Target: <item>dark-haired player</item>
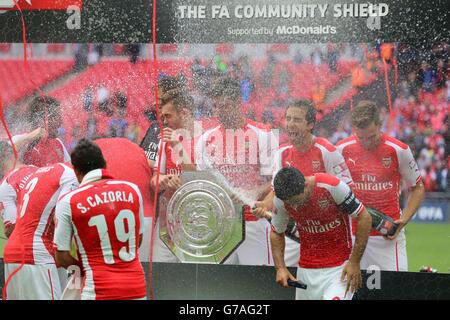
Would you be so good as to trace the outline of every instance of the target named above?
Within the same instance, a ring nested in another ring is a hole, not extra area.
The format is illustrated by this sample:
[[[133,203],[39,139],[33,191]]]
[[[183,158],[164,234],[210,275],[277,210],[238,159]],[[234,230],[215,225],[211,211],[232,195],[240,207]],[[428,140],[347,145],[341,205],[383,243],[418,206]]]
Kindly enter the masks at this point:
[[[289,136],[289,143],[280,146],[274,160],[273,177],[281,168],[288,167],[295,167],[307,176],[317,173],[326,173],[337,177],[351,186],[352,180],[344,159],[337,149],[325,138],[314,136],[312,132],[314,128],[316,120],[316,111],[312,103],[306,100],[300,100],[292,103],[287,107],[285,116],[286,126],[286,130]],[[288,266],[298,266],[300,250],[298,243],[288,237],[286,241],[285,259]],[[260,208],[255,210],[257,214],[261,211],[272,210],[272,205],[274,194],[272,191],[264,201],[257,204]]]
[[[70,160],[70,156],[63,143],[58,137],[58,130],[62,125],[62,119],[60,106],[60,102],[54,98],[49,96],[33,98],[26,111],[25,118],[28,124],[34,131],[27,133],[14,136],[13,140],[15,144],[26,144],[23,148],[23,163],[34,165],[41,167],[60,162],[66,162]]]
[[[351,299],[355,291],[360,288],[362,283],[360,265],[360,261],[363,254],[371,227],[371,218],[360,201],[356,198],[347,184],[337,178],[327,174],[319,173],[306,177],[297,169],[293,167],[280,169],[274,179],[274,199],[275,213],[272,218],[271,246],[276,270],[276,281],[284,287],[288,286],[287,279],[296,280],[286,267],[284,259],[285,237],[285,232],[290,216],[296,220],[301,243],[301,252],[299,264],[297,271],[297,279],[308,285],[306,290],[296,289],[296,299],[313,299],[336,300]],[[349,223],[349,216],[353,217],[358,223],[358,231],[353,249]]]
[[[243,195],[251,201],[264,199],[270,190],[271,169],[274,155],[278,146],[278,140],[269,127],[246,118],[241,109],[241,93],[239,83],[236,79],[228,78],[220,78],[212,86],[211,95],[215,104],[215,115],[219,121],[218,125],[207,131],[200,137],[196,147],[196,161],[198,170],[214,169],[220,172],[237,194]],[[269,240],[270,226],[267,220],[248,212],[245,216],[245,240],[227,260],[226,263],[248,265],[272,265]],[[249,205],[253,204],[243,203]]]
[[[132,183],[113,179],[105,169],[106,163],[99,147],[88,140],[82,139],[72,152],[71,159],[80,187],[61,198],[56,207],[57,222],[54,240],[57,247],[56,261],[64,267],[79,264],[70,254],[72,237],[74,235],[85,276],[83,280],[81,298],[85,300],[124,299],[144,299],[146,295],[145,277],[142,266],[139,260],[138,248],[142,240],[143,226],[143,200],[138,187]]]

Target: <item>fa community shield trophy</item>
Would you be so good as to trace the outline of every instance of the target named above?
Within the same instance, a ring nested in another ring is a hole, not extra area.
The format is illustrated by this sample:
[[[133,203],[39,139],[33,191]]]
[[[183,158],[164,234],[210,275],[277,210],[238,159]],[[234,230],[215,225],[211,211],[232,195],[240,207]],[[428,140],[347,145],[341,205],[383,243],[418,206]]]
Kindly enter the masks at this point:
[[[182,186],[172,194],[163,195],[160,203],[160,238],[172,252],[181,262],[192,263],[209,263],[218,264],[223,263],[230,254],[245,240],[245,220],[242,205],[234,203],[229,194],[213,173],[206,171],[200,172],[184,172],[181,176]]]

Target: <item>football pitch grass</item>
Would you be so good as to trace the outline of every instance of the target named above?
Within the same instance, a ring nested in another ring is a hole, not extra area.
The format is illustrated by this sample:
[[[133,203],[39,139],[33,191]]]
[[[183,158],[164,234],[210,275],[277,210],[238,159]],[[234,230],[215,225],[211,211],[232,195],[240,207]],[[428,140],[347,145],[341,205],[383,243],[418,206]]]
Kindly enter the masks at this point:
[[[414,272],[419,271],[420,267],[429,265],[440,273],[450,273],[450,224],[427,224],[411,223],[406,227],[407,249],[408,253],[409,271]],[[3,257],[3,250],[5,243],[2,223],[0,223],[0,258]]]

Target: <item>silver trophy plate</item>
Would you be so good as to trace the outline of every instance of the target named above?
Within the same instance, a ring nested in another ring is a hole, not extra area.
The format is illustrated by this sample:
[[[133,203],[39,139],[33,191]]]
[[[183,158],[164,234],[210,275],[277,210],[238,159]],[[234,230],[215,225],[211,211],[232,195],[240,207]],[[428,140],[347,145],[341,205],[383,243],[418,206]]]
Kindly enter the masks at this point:
[[[204,263],[221,263],[244,241],[244,219],[242,206],[233,203],[230,196],[214,177],[206,172],[186,172],[181,175],[182,186],[171,195],[165,210],[160,211],[160,236],[162,240],[181,262]]]

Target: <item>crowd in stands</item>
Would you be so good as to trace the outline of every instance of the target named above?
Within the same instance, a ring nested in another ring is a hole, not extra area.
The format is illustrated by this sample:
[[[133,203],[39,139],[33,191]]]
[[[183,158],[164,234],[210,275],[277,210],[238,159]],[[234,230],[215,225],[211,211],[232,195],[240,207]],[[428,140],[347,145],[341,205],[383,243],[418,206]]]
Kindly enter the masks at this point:
[[[384,117],[384,130],[408,144],[413,151],[422,175],[427,191],[436,192],[444,192],[448,190],[450,178],[448,174],[450,146],[449,117],[450,109],[450,45],[444,43],[433,46],[427,54],[409,45],[400,44],[397,49],[396,55],[399,73],[398,84],[396,88],[396,96],[391,114],[387,108],[383,109]],[[330,135],[330,140],[333,144],[352,133],[348,117],[344,117],[337,130]]]
[[[212,116],[212,101],[207,97],[212,80],[222,75],[238,78],[240,82],[243,111],[248,117],[276,128],[283,128],[284,108],[289,102],[300,98],[312,100],[318,111],[318,121],[331,112],[335,105],[327,104],[326,96],[345,79],[351,79],[351,88],[358,89],[367,85],[369,76],[381,75],[382,58],[390,65],[390,72],[396,72],[392,95],[394,99],[392,110],[384,109],[386,131],[409,145],[415,153],[427,191],[446,191],[450,185],[448,175],[450,144],[449,122],[450,100],[450,45],[444,43],[433,46],[430,50],[419,50],[412,46],[404,44],[380,44],[368,47],[345,44],[331,44],[313,49],[307,57],[299,51],[289,56],[280,54],[289,50],[287,45],[274,45],[267,50],[264,59],[255,60],[245,54],[236,59],[228,52],[230,48],[217,46],[215,56],[211,59],[193,58],[179,74],[188,84],[196,106],[194,113],[196,119]],[[148,102],[139,121],[129,116],[131,106],[136,101],[126,89],[122,90],[99,84],[95,86],[86,86],[79,99],[82,106],[82,125],[60,128],[59,135],[70,151],[81,137],[94,138],[100,136],[125,137],[139,144],[150,123],[157,120],[154,102]],[[104,52],[102,45],[79,45],[75,51],[75,70],[79,72],[96,64],[102,59]],[[336,130],[328,131],[322,127],[316,134],[326,136],[333,144],[352,134],[348,116],[344,116]],[[139,59],[139,46],[123,46],[123,53],[129,55],[132,65],[139,64],[144,59]],[[167,73],[161,70],[158,77],[165,77]],[[351,48],[352,55],[342,58]]]

